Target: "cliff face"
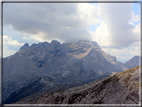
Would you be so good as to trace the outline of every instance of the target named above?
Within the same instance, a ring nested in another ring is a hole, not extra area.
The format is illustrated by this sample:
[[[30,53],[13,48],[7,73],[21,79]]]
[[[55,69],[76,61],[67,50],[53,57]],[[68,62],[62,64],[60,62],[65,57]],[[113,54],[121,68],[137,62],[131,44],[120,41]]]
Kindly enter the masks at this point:
[[[82,86],[72,88],[67,90],[61,91],[56,92],[48,94],[45,94],[41,96],[34,96],[27,97],[17,102],[17,104],[40,104],[139,104],[139,79],[140,71],[139,73],[140,68],[139,66],[134,68],[120,73],[114,74],[104,79],[87,84],[86,84]]]
[[[104,78],[109,76],[113,72],[119,72],[127,70],[127,68],[121,63],[116,60],[116,57],[110,55],[101,50],[101,47],[96,43],[98,42],[93,42],[86,40],[82,40],[70,43],[64,43],[62,44],[55,40],[54,40],[50,43],[44,42],[42,43],[34,44],[30,46],[27,44],[21,47],[19,51],[15,53],[15,54],[3,59],[3,103],[10,104],[8,103],[13,103],[25,97],[36,94],[41,93],[45,91],[49,93],[53,92],[67,89],[78,86],[95,81],[96,80]]]

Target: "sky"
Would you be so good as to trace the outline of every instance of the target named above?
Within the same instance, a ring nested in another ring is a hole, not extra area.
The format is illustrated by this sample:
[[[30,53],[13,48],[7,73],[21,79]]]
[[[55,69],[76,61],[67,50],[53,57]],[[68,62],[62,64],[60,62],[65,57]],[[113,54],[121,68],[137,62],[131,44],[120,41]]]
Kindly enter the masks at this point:
[[[17,52],[20,48],[22,46],[27,42],[30,46],[34,43],[45,42],[45,41],[50,42],[53,40],[57,40],[62,43],[72,42],[80,40],[84,40],[86,39],[91,41],[95,41],[101,46],[102,50],[111,55],[116,57],[118,61],[125,62],[127,61],[136,55],[140,55],[140,4],[138,3],[80,3],[4,3],[3,6],[3,57],[7,57]]]

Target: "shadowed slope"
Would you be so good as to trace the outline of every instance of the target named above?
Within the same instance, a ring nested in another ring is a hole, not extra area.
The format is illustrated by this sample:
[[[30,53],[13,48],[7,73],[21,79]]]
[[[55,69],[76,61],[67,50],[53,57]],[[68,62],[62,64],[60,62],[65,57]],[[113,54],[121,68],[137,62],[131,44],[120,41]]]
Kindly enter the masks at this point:
[[[37,104],[138,104],[139,102],[139,66],[132,69],[125,71],[116,74],[101,80],[96,81],[82,86],[76,87],[63,91],[56,92],[48,94],[46,94],[37,98],[30,100],[26,101],[31,97],[28,97],[18,102],[17,103]]]

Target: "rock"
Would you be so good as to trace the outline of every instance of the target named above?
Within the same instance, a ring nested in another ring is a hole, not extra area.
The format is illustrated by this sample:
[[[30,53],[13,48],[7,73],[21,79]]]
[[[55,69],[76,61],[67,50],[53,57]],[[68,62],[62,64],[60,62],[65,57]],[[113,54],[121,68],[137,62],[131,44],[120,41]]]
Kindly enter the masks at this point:
[[[61,43],[55,40],[54,40],[50,42],[52,43],[43,42],[43,43],[34,44],[30,46],[27,44],[21,47],[21,49],[13,55],[10,56],[6,58],[3,58],[3,99],[4,103],[12,103],[21,99],[29,95],[31,95],[37,93],[37,94],[42,92],[47,91],[48,93],[52,91],[52,92],[66,89],[81,85],[92,82],[93,81],[104,78],[108,76],[113,72],[119,72],[123,71],[127,69],[123,64],[123,63],[118,62],[115,57],[108,54],[101,50],[100,46],[95,42],[93,42],[86,40],[82,40],[70,43],[65,43],[61,44]],[[40,79],[45,78],[43,77],[48,78],[48,79],[52,77],[52,81],[45,82],[43,83],[39,82]],[[35,86],[37,90],[32,90],[34,89]],[[51,88],[47,89],[47,86]],[[21,93],[16,93],[19,92]],[[15,98],[12,97],[14,96]]]
[[[22,50],[26,48],[29,47],[28,43],[25,44],[19,49]]]
[[[134,56],[134,57],[125,63],[124,64],[125,67],[129,69],[136,67],[138,64],[139,66],[140,61],[142,58],[139,56]]]
[[[16,104],[139,104],[139,74],[140,76],[139,71],[140,70],[139,66],[132,69],[125,71],[116,74],[101,80],[95,81],[91,83],[76,87],[66,90],[52,93],[43,95],[31,100],[27,100],[25,99],[29,99],[29,97],[26,98],[17,102]]]

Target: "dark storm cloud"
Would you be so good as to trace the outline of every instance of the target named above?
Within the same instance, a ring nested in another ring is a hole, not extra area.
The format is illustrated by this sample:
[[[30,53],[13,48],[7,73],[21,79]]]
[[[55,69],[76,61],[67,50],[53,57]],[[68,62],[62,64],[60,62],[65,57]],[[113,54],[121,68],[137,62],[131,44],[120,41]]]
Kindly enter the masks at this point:
[[[43,33],[43,35],[38,35],[42,37],[41,38],[50,40],[53,39],[58,39],[62,41],[67,42],[83,39],[91,39],[91,35],[86,31],[86,22],[81,19],[79,19],[80,15],[78,13],[78,6],[76,3],[72,4],[72,3],[67,4],[63,3],[38,3],[4,3],[3,8],[3,16],[4,26],[6,25],[10,25],[17,31],[21,33],[25,33],[31,35],[37,35],[41,33]]]

